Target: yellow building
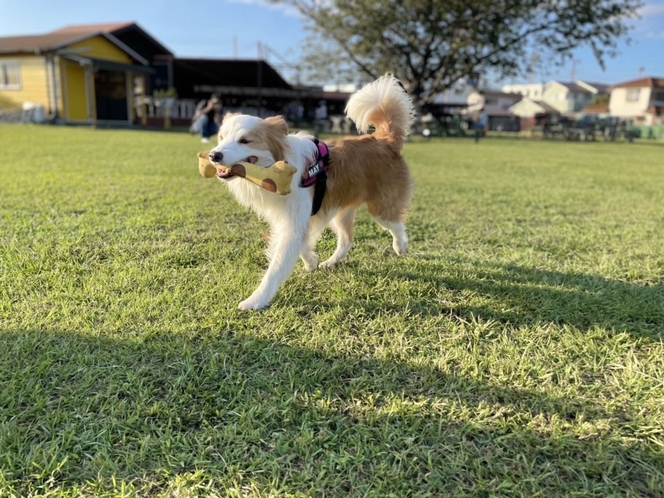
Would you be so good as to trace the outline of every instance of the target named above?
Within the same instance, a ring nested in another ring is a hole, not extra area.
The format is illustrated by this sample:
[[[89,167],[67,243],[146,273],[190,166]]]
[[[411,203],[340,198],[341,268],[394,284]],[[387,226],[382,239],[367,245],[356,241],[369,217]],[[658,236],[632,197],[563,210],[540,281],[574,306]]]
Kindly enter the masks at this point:
[[[103,30],[93,31],[69,28],[42,35],[10,37],[0,37],[0,109],[19,108],[26,102],[43,105],[50,119],[57,122],[70,123],[131,124],[134,120],[134,110],[133,99],[146,89],[146,75],[155,71],[149,67],[149,61],[113,35]]]

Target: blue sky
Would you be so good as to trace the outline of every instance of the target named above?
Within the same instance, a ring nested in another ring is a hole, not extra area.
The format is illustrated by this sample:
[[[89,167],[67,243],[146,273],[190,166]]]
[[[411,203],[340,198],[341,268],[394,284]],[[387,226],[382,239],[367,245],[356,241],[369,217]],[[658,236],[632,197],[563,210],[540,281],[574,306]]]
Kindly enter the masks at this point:
[[[264,0],[205,0],[191,1],[155,0],[116,0],[112,1],[78,0],[0,0],[0,36],[5,36],[42,33],[70,24],[124,21],[135,21],[179,56],[232,57],[234,53],[234,39],[237,40],[238,55],[243,58],[255,58],[257,54],[257,42],[262,42],[289,60],[296,61],[305,36],[302,22],[292,8],[265,4]],[[642,19],[634,22],[633,43],[629,46],[622,43],[619,56],[608,61],[606,71],[602,71],[589,50],[580,50],[574,55],[577,62],[576,79],[613,83],[638,77],[640,68],[644,68],[643,74],[664,77],[664,0],[647,0]],[[552,79],[569,80],[571,72],[571,64],[562,68],[553,68],[539,75],[539,79]],[[278,58],[271,56],[269,60],[278,65]]]

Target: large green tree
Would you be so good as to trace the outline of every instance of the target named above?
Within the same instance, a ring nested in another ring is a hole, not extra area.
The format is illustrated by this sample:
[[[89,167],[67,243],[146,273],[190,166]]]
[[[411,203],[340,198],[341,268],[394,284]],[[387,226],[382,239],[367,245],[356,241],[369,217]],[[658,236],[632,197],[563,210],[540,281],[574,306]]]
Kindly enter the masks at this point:
[[[421,107],[461,78],[474,80],[483,75],[490,74],[496,77],[514,76],[526,72],[531,64],[530,52],[537,51],[544,64],[562,64],[571,57],[574,49],[588,45],[603,68],[607,57],[614,56],[618,41],[627,38],[630,20],[638,16],[641,0],[271,0],[294,5],[307,21],[307,25],[319,43],[309,45],[317,50],[307,50],[305,65],[319,74],[326,71],[329,76],[344,69],[356,70],[371,79],[389,71],[399,78]]]

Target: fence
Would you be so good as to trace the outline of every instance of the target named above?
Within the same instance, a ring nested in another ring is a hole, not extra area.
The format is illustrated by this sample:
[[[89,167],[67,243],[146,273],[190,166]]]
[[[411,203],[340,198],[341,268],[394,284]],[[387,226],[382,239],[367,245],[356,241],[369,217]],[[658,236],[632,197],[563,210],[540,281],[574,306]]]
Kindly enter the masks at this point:
[[[154,98],[156,97],[143,97],[135,99],[137,117],[142,119],[144,111],[148,119],[170,117],[170,119],[185,120],[191,120],[194,115],[196,107],[196,101],[192,99]]]
[[[664,125],[656,125],[654,126],[639,126],[638,129],[640,133],[639,137],[643,139],[658,140],[664,140]]]
[[[0,109],[0,122],[11,123],[22,123],[37,122],[42,123],[46,120],[44,106],[26,106],[23,108],[8,109],[4,110]]]

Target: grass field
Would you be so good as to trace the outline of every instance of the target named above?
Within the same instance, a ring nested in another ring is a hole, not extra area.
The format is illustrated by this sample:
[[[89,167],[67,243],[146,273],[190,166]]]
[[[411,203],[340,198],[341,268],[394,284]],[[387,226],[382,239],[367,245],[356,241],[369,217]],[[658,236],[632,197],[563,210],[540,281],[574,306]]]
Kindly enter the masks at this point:
[[[337,270],[306,274],[300,264],[269,309],[251,314],[235,308],[257,286],[267,261],[251,257],[263,247],[263,225],[232,200],[219,182],[199,177],[194,156],[202,145],[186,134],[13,126],[0,126],[0,496],[585,496],[664,496],[664,147],[644,145],[451,140],[408,144],[405,150],[418,186],[408,225],[411,242],[409,255],[399,259],[391,252],[391,239],[362,212],[357,222],[355,247]],[[318,248],[323,259],[333,252],[334,238],[327,233]]]

